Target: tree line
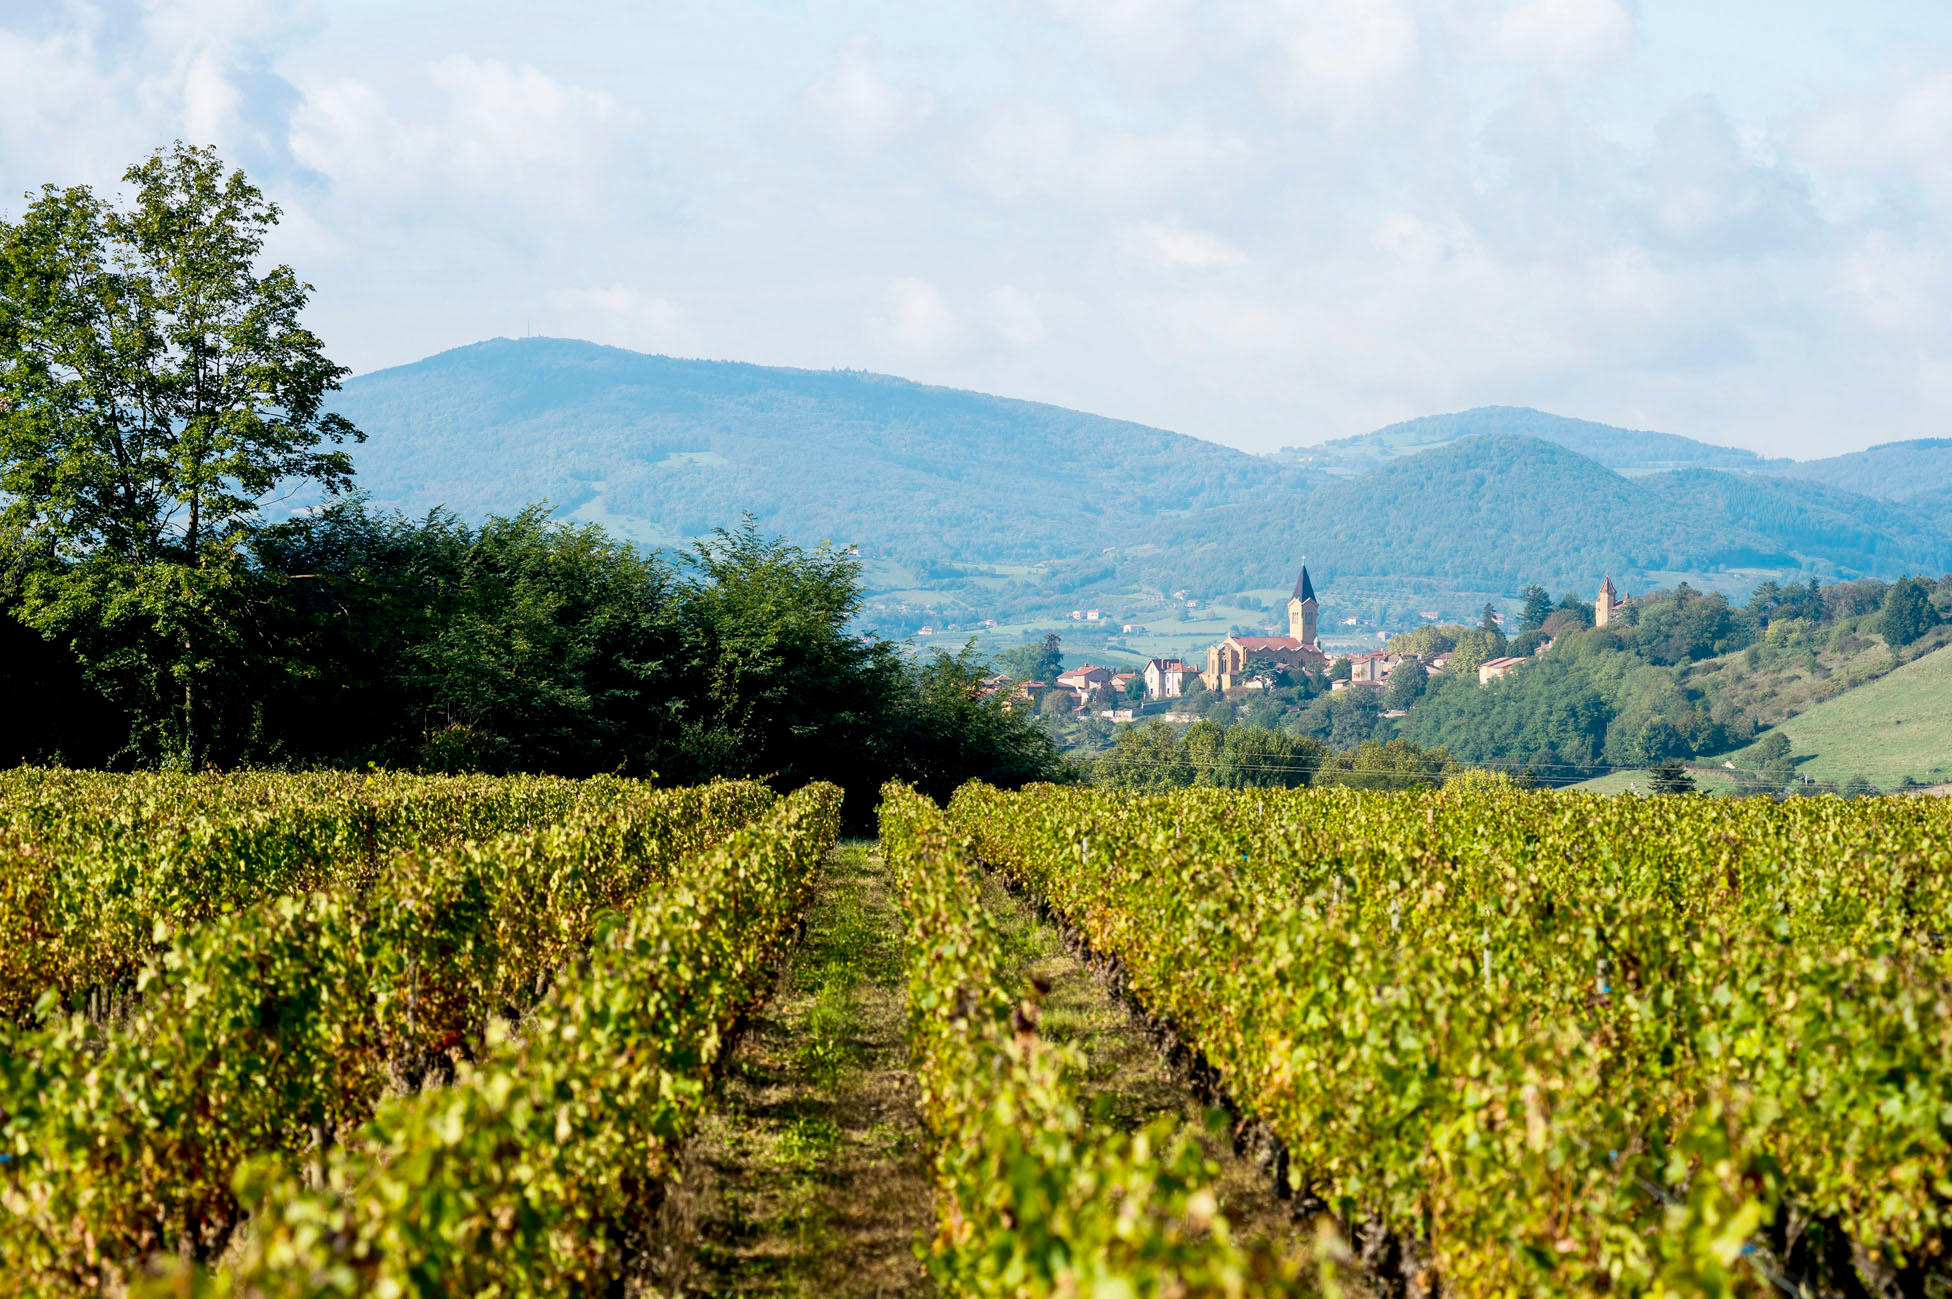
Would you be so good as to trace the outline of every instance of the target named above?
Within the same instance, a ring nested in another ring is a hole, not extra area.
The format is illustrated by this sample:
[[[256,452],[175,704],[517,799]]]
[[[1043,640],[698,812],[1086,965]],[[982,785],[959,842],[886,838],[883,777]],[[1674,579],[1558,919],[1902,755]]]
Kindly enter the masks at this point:
[[[441,509],[417,519],[372,510],[355,492],[350,448],[363,437],[328,404],[346,374],[301,320],[312,290],[288,266],[259,267],[278,209],[213,151],[176,144],[128,170],[129,200],[112,202],[83,187],[44,187],[0,233],[0,680],[12,702],[0,759],[105,766],[365,765],[582,774],[608,770],[680,781],[748,774],[790,785],[828,778],[866,799],[891,775],[943,796],[970,776],[1008,785],[1065,774],[1056,749],[1039,730],[979,693],[985,665],[970,652],[917,659],[855,626],[864,587],[852,552],[764,536],[748,520],[676,554],[647,554],[595,527],[554,522],[543,505],[473,524]],[[320,504],[281,519],[266,508],[307,494]]]

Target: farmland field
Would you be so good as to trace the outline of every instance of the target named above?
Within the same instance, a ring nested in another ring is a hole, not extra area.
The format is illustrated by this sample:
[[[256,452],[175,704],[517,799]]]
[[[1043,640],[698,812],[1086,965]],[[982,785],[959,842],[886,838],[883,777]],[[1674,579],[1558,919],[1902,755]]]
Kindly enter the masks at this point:
[[[878,844],[835,847],[840,791],[820,784],[782,798],[751,782],[662,790],[637,782],[380,776],[109,776],[28,770],[0,774],[0,899],[13,934],[0,1039],[0,1269],[16,1293],[1101,1295],[1670,1294],[1945,1295],[1952,1221],[1952,805],[1939,800],[1814,798],[1785,804],[1484,789],[1397,795],[1336,789],[1127,796],[1047,785],[1012,794],[971,783],[943,808],[899,783],[883,789]]]
[[[1861,773],[1880,789],[1894,788],[1907,778],[1926,786],[1952,781],[1952,649],[1940,649],[1900,666],[1880,678],[1818,704],[1774,728],[1789,740],[1799,774],[1818,781],[1841,782]],[[1747,750],[1731,755],[1738,766],[1751,765]]]
[[[1120,971],[1133,996],[1213,1069],[1239,1109],[1281,1139],[1290,1191],[1332,1238],[1362,1243],[1390,1284],[1461,1293],[1925,1293],[1944,1284],[1952,1214],[1952,963],[1952,813],[1941,800],[1805,800],[1786,805],[1552,794],[1390,795],[1329,790],[1127,798],[1052,788],[1011,795],[967,785],[951,805],[949,834],[1040,899]]]

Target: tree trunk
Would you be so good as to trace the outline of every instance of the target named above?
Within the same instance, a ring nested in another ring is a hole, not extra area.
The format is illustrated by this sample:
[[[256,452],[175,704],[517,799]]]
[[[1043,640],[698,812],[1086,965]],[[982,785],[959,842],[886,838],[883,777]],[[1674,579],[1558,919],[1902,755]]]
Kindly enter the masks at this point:
[[[184,667],[183,686],[183,751],[186,767],[194,772],[200,761],[196,725],[194,680],[195,676],[193,634],[186,629],[183,640]],[[192,488],[189,516],[186,532],[186,548],[189,567],[194,571],[200,568],[200,489]]]
[[[194,772],[199,762],[195,713],[194,652],[192,636],[186,631],[183,640],[184,672],[183,683],[183,755],[186,767]]]

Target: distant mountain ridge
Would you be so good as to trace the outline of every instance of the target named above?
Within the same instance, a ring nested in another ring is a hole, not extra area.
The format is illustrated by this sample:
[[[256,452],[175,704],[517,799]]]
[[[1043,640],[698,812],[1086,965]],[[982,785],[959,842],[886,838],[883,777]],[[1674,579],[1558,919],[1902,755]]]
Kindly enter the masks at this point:
[[[1276,454],[1284,461],[1344,476],[1356,475],[1397,459],[1473,436],[1524,436],[1554,443],[1621,473],[1646,472],[1683,468],[1714,468],[1744,471],[1764,470],[1794,462],[1766,460],[1754,453],[1668,433],[1622,428],[1522,407],[1490,406],[1408,420],[1362,435],[1334,440],[1310,447],[1286,448]]]
[[[1775,471],[1787,477],[1821,482],[1828,486],[1890,500],[1911,501],[1952,491],[1952,439],[1927,438],[1881,444],[1864,450],[1812,461],[1795,462]]]
[[[1192,585],[1224,590],[1229,570],[1246,565],[1244,587],[1268,586],[1281,578],[1285,538],[1306,538],[1310,563],[1339,580],[1429,578],[1496,591],[1534,582],[1582,587],[1606,573],[1634,576],[1762,570],[1841,577],[1943,568],[1952,563],[1952,538],[1910,508],[1805,483],[1706,469],[1677,470],[1626,478],[1562,446],[1526,436],[1484,435],[1451,442],[1384,466],[1360,478],[1332,480],[1304,493],[1249,505],[1232,505],[1170,522],[1156,547],[1140,547],[1123,563],[1132,580],[1162,582],[1168,568],[1192,575]]]
[[[817,371],[650,356],[570,340],[501,338],[351,380],[336,405],[370,436],[356,453],[361,485],[378,505],[417,513],[443,504],[470,518],[547,498],[565,518],[599,522],[639,542],[671,546],[752,513],[763,528],[802,540],[860,544],[876,590],[959,587],[967,604],[1053,602],[1113,584],[1217,592],[1288,583],[1303,552],[1321,578],[1368,576],[1495,590],[1526,581],[1589,582],[1605,571],[1635,583],[1733,571],[1849,577],[1952,568],[1952,527],[1934,507],[1943,488],[1916,466],[1936,464],[1941,444],[1905,443],[1834,459],[1835,474],[1667,434],[1620,429],[1519,408],[1494,407],[1417,420],[1320,447],[1260,456],[1158,429],[1050,406],[859,372]],[[1894,456],[1909,457],[1920,492],[1913,506],[1845,490]]]
[[[928,563],[1031,562],[1102,545],[1104,536],[1176,512],[1223,504],[1270,482],[1300,484],[1304,476],[1237,450],[1166,431],[1050,406],[860,372],[824,372],[653,356],[568,339],[491,340],[350,381],[336,406],[370,435],[356,454],[361,483],[379,504],[415,511],[445,504],[468,517],[546,498],[567,518],[602,522],[634,540],[668,546],[753,513],[762,526],[800,538],[856,542]]]

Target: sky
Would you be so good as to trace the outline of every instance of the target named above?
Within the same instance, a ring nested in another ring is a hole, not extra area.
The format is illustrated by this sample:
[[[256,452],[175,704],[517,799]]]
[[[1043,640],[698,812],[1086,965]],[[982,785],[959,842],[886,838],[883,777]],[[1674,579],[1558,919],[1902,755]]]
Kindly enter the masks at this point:
[[[117,191],[121,170],[172,139],[215,145],[283,209],[269,252],[316,287],[309,318],[336,359],[364,373],[488,337],[547,333],[684,356],[879,371],[1123,417],[1258,451],[1359,433],[1402,418],[1487,404],[1522,405],[1804,458],[1952,430],[1952,5],[1928,0],[1004,0],[964,3],[690,0],[247,3],[242,0],[0,1],[0,217],[45,182]]]

